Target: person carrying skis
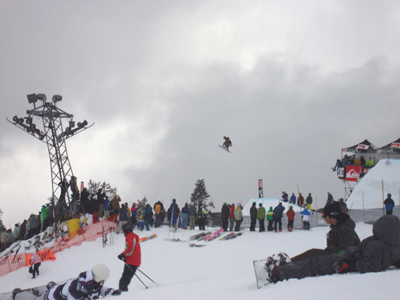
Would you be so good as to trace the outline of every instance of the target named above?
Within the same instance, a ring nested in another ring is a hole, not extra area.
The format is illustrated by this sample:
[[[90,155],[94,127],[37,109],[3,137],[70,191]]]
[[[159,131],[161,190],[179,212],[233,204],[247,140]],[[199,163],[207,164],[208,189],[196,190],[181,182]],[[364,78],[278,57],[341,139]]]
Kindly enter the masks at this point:
[[[122,253],[118,255],[118,259],[122,260],[125,264],[122,276],[119,282],[119,289],[123,292],[128,292],[128,286],[130,283],[132,278],[135,274],[136,270],[140,267],[141,261],[141,248],[139,242],[139,238],[133,231],[133,227],[131,223],[127,223],[123,225],[122,230],[125,236],[125,249]]]
[[[232,147],[232,143],[229,137],[224,136],[223,138],[224,140],[224,144],[223,142],[222,148],[227,149],[225,150],[229,151],[229,147]]]
[[[173,199],[167,214],[168,214],[168,218],[170,226],[175,227],[177,227],[177,223],[179,214],[180,214],[180,210],[176,202],[176,199]]]
[[[92,295],[96,294],[103,297],[110,295],[117,296],[121,294],[121,291],[106,287],[104,283],[110,276],[110,271],[108,267],[101,264],[96,265],[90,270],[80,273],[78,277],[70,280],[65,283],[56,285],[48,285],[49,289],[45,295],[44,300],[66,300],[64,299],[72,300],[89,299]]]

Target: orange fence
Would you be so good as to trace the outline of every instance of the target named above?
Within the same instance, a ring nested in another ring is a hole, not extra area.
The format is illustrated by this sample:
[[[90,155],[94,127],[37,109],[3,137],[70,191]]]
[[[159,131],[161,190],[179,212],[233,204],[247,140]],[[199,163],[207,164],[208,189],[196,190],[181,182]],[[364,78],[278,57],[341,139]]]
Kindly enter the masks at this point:
[[[77,246],[86,241],[93,241],[102,236],[103,232],[102,224],[104,224],[106,229],[107,229],[107,233],[111,232],[112,228],[116,226],[114,222],[108,221],[102,221],[102,222],[91,224],[68,234],[63,237],[58,239],[54,242],[52,246],[48,247],[45,246],[42,250],[50,249],[54,254],[63,250],[69,248],[73,246]],[[26,252],[21,252],[23,253],[13,254],[8,256],[0,259],[0,276],[7,274],[20,268],[29,265],[29,262],[26,261]]]

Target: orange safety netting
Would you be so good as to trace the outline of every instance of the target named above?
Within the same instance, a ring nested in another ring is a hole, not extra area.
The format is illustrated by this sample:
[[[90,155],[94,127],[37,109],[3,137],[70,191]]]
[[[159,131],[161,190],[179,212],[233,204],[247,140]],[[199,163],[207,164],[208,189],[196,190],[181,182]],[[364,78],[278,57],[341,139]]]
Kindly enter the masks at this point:
[[[51,247],[47,248],[54,254],[63,250],[69,248],[73,246],[77,246],[86,241],[93,241],[102,236],[103,232],[103,224],[108,233],[111,232],[112,228],[116,226],[114,222],[110,221],[102,221],[102,222],[91,224],[82,228],[80,228],[62,237],[57,239]],[[7,274],[20,268],[29,265],[29,261],[30,255],[23,252],[22,253],[14,254],[8,256],[0,259],[0,276]],[[46,247],[40,250],[46,251]]]

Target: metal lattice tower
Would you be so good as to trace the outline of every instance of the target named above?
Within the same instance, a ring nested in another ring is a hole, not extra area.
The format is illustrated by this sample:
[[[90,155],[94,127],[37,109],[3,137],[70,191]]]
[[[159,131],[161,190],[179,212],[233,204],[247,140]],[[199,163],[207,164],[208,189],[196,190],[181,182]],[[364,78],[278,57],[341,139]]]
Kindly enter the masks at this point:
[[[42,94],[32,94],[27,96],[28,102],[33,104],[34,108],[26,112],[28,116],[23,118],[13,117],[13,122],[7,120],[14,125],[28,133],[43,142],[47,144],[48,151],[50,162],[51,177],[52,185],[52,200],[53,204],[59,201],[67,200],[71,210],[71,200],[79,200],[79,192],[77,199],[75,194],[76,186],[76,182],[68,156],[66,144],[67,139],[80,132],[87,129],[93,125],[89,126],[86,120],[78,123],[76,127],[73,119],[73,115],[66,112],[57,107],[57,102],[62,101],[62,96],[54,95],[51,102],[46,102],[46,95]],[[42,119],[43,131],[39,130],[33,122],[33,117],[38,117]],[[68,120],[68,126],[64,129],[62,120]],[[70,195],[68,188],[68,182],[71,185],[72,195]],[[36,106],[39,99],[43,105]]]

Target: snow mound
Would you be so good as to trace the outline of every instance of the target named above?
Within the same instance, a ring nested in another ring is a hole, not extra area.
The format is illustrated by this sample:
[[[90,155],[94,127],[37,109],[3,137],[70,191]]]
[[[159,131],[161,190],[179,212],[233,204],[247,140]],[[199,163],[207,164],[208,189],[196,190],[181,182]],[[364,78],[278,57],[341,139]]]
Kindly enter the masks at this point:
[[[254,199],[250,199],[248,203],[244,206],[242,212],[244,216],[250,216],[250,208],[252,207],[252,203],[254,202],[256,203],[256,207],[259,208],[259,204],[262,203],[262,206],[268,211],[271,206],[274,208],[278,205],[281,201],[275,198],[256,198]],[[289,206],[293,206],[293,210],[296,212],[300,212],[302,210],[298,205],[290,204],[285,202],[281,202],[285,208],[285,213],[289,208]]]
[[[375,167],[370,170],[356,186],[347,201],[347,206],[352,209],[362,209],[383,208],[383,200],[386,199],[387,193],[391,193],[395,203],[398,198],[399,200],[400,180],[400,160],[389,159],[381,159]]]

